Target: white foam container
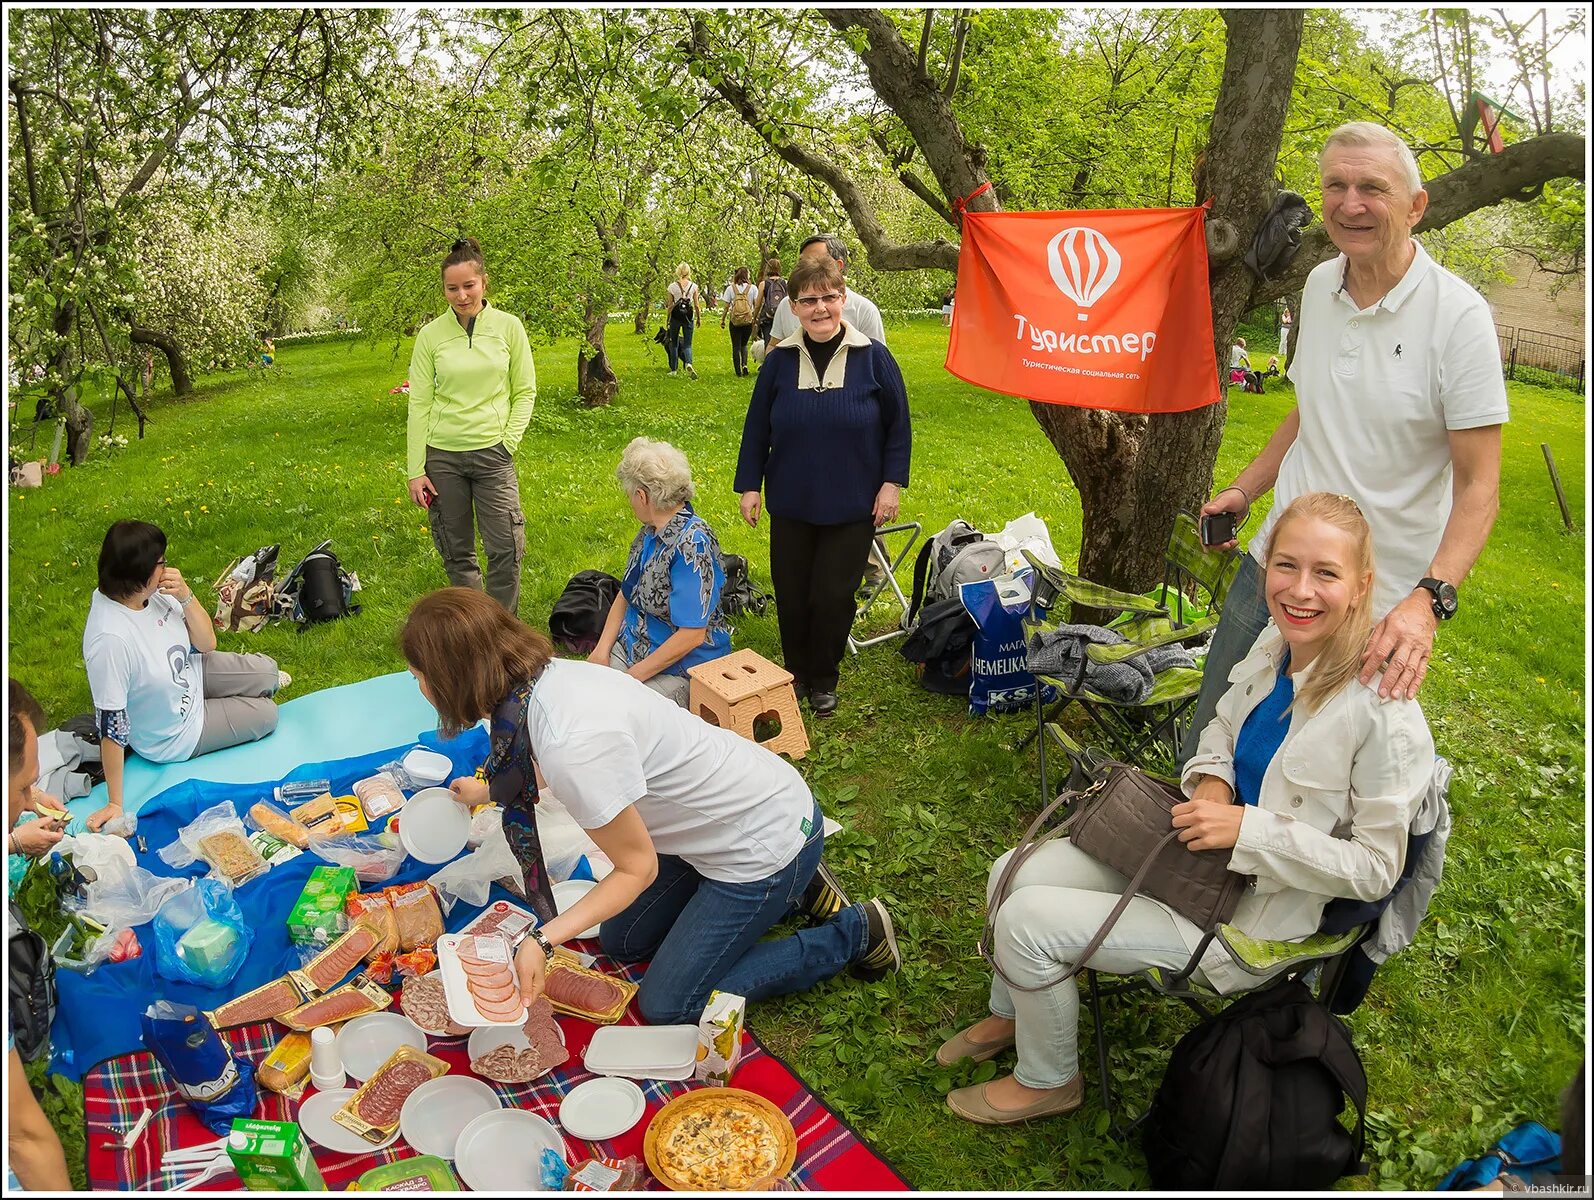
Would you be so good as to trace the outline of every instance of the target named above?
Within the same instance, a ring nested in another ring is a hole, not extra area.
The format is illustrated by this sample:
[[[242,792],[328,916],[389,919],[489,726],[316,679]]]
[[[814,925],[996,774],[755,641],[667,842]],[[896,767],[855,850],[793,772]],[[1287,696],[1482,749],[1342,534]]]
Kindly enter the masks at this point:
[[[464,849],[470,828],[470,815],[456,800],[448,788],[433,787],[418,791],[398,815],[400,841],[408,854],[424,863],[443,863],[452,860]]]
[[[680,1081],[691,1078],[694,1071],[698,1041],[697,1025],[640,1026],[612,1025],[599,1028],[590,1041],[584,1056],[585,1067],[596,1074],[629,1078]]]
[[[465,939],[462,935],[450,934],[438,939],[436,947],[450,1017],[458,1025],[474,1028],[485,1026],[522,1026],[525,1020],[524,1006],[514,1019],[502,1021],[491,1021],[478,1010],[469,989],[464,969],[458,958],[459,946]],[[501,943],[511,976],[515,976],[514,959],[508,941],[494,934],[487,934],[476,937],[478,943],[493,940]]]
[[[429,787],[446,784],[453,769],[452,760],[445,755],[418,745],[405,754],[401,760],[401,766],[413,781],[422,787]]]

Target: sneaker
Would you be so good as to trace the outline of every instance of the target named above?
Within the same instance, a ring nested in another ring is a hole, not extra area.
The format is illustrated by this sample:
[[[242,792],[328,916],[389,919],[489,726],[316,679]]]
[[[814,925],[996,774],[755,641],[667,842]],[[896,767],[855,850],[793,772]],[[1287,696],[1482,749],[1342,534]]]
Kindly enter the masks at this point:
[[[891,972],[901,969],[902,959],[891,918],[883,902],[875,897],[861,906],[866,922],[866,935],[863,951],[852,965],[853,973],[866,982],[877,982]]]
[[[676,377],[679,371],[672,369],[667,373],[672,377]]]
[[[292,676],[285,671],[279,669],[277,673],[277,692],[284,690],[290,686],[292,682]]]
[[[834,716],[838,705],[838,698],[835,692],[821,691],[813,691],[810,696],[811,709],[816,718],[828,718]]]
[[[815,874],[805,890],[799,906],[801,912],[817,923],[823,923],[853,904],[827,866],[821,861]]]
[[[686,364],[685,369],[689,378],[695,381],[698,378],[694,368],[691,364]]]

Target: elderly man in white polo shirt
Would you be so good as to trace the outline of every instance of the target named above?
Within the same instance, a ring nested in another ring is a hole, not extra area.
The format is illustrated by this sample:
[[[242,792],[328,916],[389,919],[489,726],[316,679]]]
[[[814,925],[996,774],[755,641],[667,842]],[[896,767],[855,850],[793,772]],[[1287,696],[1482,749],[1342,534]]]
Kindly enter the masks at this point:
[[[843,322],[875,341],[884,344],[886,340],[878,307],[848,283],[842,314]],[[846,246],[837,236],[818,233],[804,241],[800,249],[799,258],[821,257],[827,255],[840,263],[845,271]],[[788,297],[782,299],[773,316],[770,336],[766,343],[766,354],[783,340],[798,330],[799,323]]]
[[[1413,698],[1422,684],[1438,624],[1458,612],[1457,590],[1484,547],[1498,511],[1502,432],[1508,409],[1493,319],[1481,294],[1435,262],[1410,235],[1428,204],[1414,156],[1404,142],[1378,124],[1356,122],[1340,126],[1327,137],[1319,159],[1325,227],[1341,255],[1314,268],[1304,289],[1291,376],[1299,401],[1258,456],[1200,511],[1245,516],[1255,498],[1274,488],[1274,515],[1301,493],[1321,490],[1347,495],[1360,506],[1374,534],[1376,624],[1364,657],[1360,679],[1386,697]],[[1202,689],[1183,753],[1188,757],[1228,683],[1228,673],[1247,653],[1268,620],[1261,563],[1273,516],[1254,532],[1209,651]]]

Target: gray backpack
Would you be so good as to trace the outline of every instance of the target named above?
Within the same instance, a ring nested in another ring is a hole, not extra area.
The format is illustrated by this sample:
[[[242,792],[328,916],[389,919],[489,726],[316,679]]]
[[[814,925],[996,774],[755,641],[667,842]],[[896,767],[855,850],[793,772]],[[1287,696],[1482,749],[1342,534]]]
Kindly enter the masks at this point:
[[[924,603],[956,598],[960,584],[999,576],[1006,573],[1006,554],[1000,545],[961,519],[956,519],[923,546],[916,560],[911,605],[903,628],[912,628]]]

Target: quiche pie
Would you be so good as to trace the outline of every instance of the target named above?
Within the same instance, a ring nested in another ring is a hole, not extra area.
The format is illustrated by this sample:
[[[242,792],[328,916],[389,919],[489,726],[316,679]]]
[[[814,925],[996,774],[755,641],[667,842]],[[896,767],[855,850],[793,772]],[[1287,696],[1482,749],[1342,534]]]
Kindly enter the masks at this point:
[[[787,1171],[795,1153],[795,1135],[788,1119],[768,1100],[740,1089],[716,1089],[691,1092],[677,1099],[662,1109],[648,1130],[647,1143],[655,1174],[668,1185],[679,1190],[749,1190],[754,1184]]]

